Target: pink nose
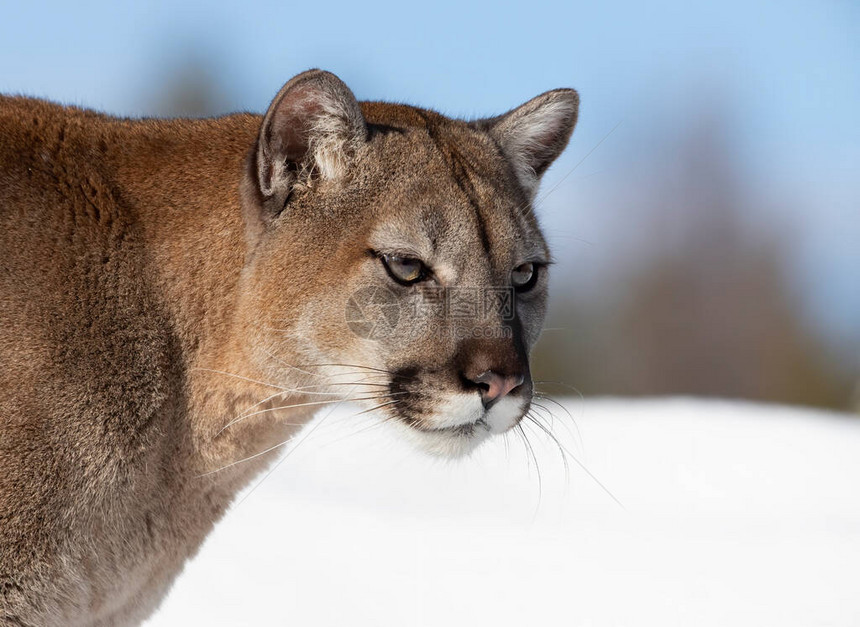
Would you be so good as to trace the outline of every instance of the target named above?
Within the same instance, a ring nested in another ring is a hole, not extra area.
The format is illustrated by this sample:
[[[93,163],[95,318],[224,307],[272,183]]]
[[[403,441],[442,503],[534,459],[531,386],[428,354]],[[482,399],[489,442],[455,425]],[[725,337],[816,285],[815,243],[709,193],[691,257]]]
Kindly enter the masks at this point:
[[[477,376],[473,381],[478,384],[481,391],[482,399],[484,406],[488,407],[521,385],[525,377],[521,374],[517,375],[505,376],[499,374],[491,370],[487,370]]]

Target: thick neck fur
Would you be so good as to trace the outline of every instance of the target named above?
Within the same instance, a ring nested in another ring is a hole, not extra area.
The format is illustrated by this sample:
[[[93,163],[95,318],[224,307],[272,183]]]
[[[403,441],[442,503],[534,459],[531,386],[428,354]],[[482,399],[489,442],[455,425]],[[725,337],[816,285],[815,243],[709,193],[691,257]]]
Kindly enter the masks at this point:
[[[246,425],[230,426],[231,434],[221,430],[256,402],[278,390],[252,383],[266,378],[250,364],[243,342],[255,323],[253,312],[244,311],[241,287],[249,246],[240,193],[249,147],[253,148],[261,117],[241,113],[212,120],[151,120],[126,122],[86,114],[57,122],[69,149],[95,150],[98,145],[104,148],[93,171],[78,173],[90,180],[110,176],[104,183],[129,209],[142,238],[146,281],[154,294],[163,295],[162,303],[183,358],[184,380],[188,397],[188,417],[199,457],[193,466],[207,473],[258,451],[277,434],[248,433],[276,420],[248,420]],[[52,107],[48,104],[45,111],[49,120]],[[266,409],[277,400],[254,409]]]
[[[0,624],[76,624],[71,617],[86,615],[94,626],[133,623],[150,613],[175,575],[237,493],[275,454],[251,457],[287,438],[312,414],[308,409],[276,421],[275,413],[223,427],[250,410],[270,409],[282,398],[259,403],[276,392],[250,364],[241,341],[248,331],[240,295],[247,245],[239,191],[248,152],[253,146],[260,118],[246,113],[208,121],[126,121],[28,99],[0,97],[0,246],[11,274],[0,278],[4,331],[0,336],[0,362],[11,365],[0,379],[0,404],[8,421],[0,440],[0,495],[22,491],[21,498],[0,502]],[[31,515],[21,503],[35,502],[48,514]],[[52,399],[48,415],[42,409],[45,396]]]

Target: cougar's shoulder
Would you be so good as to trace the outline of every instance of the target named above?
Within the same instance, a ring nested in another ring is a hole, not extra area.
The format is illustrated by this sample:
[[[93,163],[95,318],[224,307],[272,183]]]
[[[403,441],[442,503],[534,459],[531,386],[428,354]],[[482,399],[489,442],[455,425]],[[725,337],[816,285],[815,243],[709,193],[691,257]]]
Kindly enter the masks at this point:
[[[195,448],[188,413],[187,372],[200,339],[205,302],[212,314],[237,273],[230,263],[242,258],[243,229],[237,193],[244,162],[259,122],[251,114],[206,121],[126,120],[33,99],[2,96],[0,106],[0,336],[0,607],[23,624],[74,624],[75,616],[106,617],[135,596],[135,565],[142,565],[142,572],[175,571],[195,544],[190,539],[204,534],[216,516],[197,507],[173,517],[168,510],[186,496],[187,461]],[[172,558],[152,560],[169,548]]]

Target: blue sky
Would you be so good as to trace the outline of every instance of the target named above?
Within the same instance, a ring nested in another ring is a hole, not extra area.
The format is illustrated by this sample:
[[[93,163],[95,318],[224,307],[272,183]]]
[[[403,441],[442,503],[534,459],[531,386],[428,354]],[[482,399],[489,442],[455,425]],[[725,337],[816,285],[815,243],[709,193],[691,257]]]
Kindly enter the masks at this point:
[[[860,122],[860,6],[852,0],[814,0],[687,2],[683,0],[497,3],[486,2],[382,3],[204,2],[200,3],[50,2],[15,3],[5,7],[0,26],[0,92],[38,95],[124,114],[145,114],[150,91],[189,50],[211,59],[234,109],[262,110],[284,80],[312,66],[337,72],[362,99],[387,99],[416,103],[456,115],[471,116],[497,113],[555,86],[574,86],[582,95],[581,119],[571,147],[549,175],[546,185],[551,188],[620,121],[622,126],[547,201],[548,226],[588,231],[588,206],[601,187],[624,186],[622,164],[648,159],[656,135],[669,137],[696,115],[696,109],[717,101],[731,122],[727,129],[750,186],[760,189],[763,201],[780,207],[771,219],[792,224],[797,237],[798,277],[820,326],[860,330],[860,288],[854,287],[860,266]],[[580,174],[597,176],[583,186]]]

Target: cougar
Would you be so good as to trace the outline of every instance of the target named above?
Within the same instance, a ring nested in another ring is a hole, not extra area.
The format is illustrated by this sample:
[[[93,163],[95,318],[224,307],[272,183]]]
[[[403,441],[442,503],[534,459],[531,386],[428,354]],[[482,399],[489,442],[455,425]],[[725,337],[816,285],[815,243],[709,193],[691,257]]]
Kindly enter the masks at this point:
[[[0,97],[0,588],[0,625],[135,625],[149,616],[234,497],[322,407],[348,401],[412,439],[422,449],[441,456],[464,455],[489,437],[514,427],[529,408],[533,389],[527,357],[539,334],[546,308],[549,253],[532,208],[540,177],[566,146],[578,117],[578,95],[572,89],[551,90],[498,117],[463,122],[407,105],[357,101],[348,87],[331,73],[312,69],[287,81],[263,116],[242,113],[200,120],[123,119],[25,97]]]

